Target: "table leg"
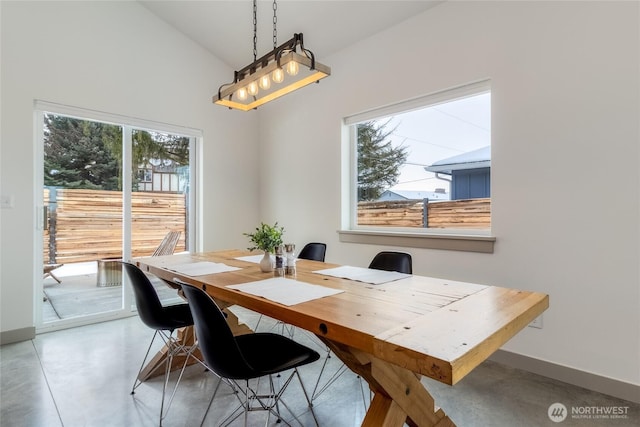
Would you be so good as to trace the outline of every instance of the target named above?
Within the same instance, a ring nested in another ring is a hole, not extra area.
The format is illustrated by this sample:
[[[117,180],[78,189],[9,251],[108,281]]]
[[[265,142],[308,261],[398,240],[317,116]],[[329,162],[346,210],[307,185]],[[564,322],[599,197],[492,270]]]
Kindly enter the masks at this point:
[[[399,405],[413,423],[418,426],[456,426],[441,409],[436,407],[433,397],[429,393],[420,381],[420,376],[406,369],[372,357],[371,369],[372,375],[383,388],[393,401]]]
[[[164,374],[165,370],[164,364],[168,356],[168,349],[165,344],[140,372],[137,379],[142,382],[154,377]],[[195,341],[195,332],[193,326],[189,326],[178,330],[174,339],[182,345],[187,347],[192,346]],[[182,368],[185,361],[185,355],[173,355],[171,370],[172,371]],[[195,349],[192,354],[197,359],[202,360],[202,356],[199,349]],[[194,358],[190,358],[186,364],[190,365],[198,362]]]
[[[402,427],[405,422],[411,426],[425,427],[429,426],[448,427],[455,427],[454,423],[446,415],[442,409],[436,407],[433,398],[420,381],[420,376],[404,368],[391,364],[348,346],[330,341],[320,337],[322,341],[326,343],[336,356],[342,360],[348,367],[362,378],[368,382],[369,386],[374,393],[374,397],[362,423],[366,427]]]
[[[401,407],[390,398],[380,393],[376,393],[368,409],[361,426],[370,426],[372,427],[377,426],[381,427],[394,426],[403,426],[407,417],[407,415]]]

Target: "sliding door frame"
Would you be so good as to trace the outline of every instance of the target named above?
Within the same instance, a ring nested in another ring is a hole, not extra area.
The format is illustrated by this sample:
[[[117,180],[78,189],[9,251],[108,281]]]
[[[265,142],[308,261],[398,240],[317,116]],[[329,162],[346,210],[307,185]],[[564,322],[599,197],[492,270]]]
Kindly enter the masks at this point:
[[[132,134],[134,130],[153,131],[189,137],[189,164],[188,219],[188,251],[194,251],[201,246],[199,228],[198,202],[200,170],[199,163],[199,152],[202,142],[202,131],[195,129],[108,113],[68,106],[36,99],[34,103],[34,205],[36,209],[34,217],[35,236],[33,260],[34,294],[34,323],[36,327],[36,334],[136,315],[132,292],[126,274],[123,283],[122,307],[118,310],[51,322],[43,323],[42,313],[43,309],[43,281],[37,279],[42,277],[44,224],[45,218],[42,191],[44,183],[44,114],[50,113],[82,120],[87,120],[122,126],[123,148],[122,171],[132,171]],[[123,173],[123,248],[123,259],[130,260],[132,251],[131,237],[132,229],[132,211],[131,200],[132,176],[128,173]]]

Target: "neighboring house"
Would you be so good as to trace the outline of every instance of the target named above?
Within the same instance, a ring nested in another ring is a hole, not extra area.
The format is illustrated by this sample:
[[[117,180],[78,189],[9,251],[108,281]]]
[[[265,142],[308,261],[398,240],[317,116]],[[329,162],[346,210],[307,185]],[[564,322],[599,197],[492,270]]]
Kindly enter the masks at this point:
[[[185,167],[178,167],[169,160],[162,161],[153,159],[148,164],[139,166],[138,171],[138,191],[153,192],[177,192],[184,191],[185,179],[181,174],[181,170]]]
[[[425,167],[425,171],[434,172],[438,178],[449,180],[448,178],[439,177],[440,173],[451,176],[451,200],[469,199],[478,198],[486,198],[490,197],[490,178],[491,156],[490,145],[482,148],[441,160],[436,162],[429,166]]]
[[[435,192],[427,191],[394,190],[387,190],[381,194],[381,196],[376,200],[381,201],[410,200],[421,200],[426,198],[431,201],[434,200],[449,200],[449,194],[446,193],[444,189],[438,188]]]

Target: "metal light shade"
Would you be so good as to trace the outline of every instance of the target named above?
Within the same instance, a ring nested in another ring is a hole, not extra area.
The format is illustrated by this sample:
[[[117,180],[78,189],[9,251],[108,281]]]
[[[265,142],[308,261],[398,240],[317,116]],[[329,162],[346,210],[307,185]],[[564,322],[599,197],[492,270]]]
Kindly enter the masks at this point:
[[[264,104],[312,83],[317,82],[331,74],[331,68],[316,62],[312,52],[303,48],[302,34],[295,34],[293,38],[235,74],[234,82],[221,86],[218,92],[213,98],[213,102],[227,107],[244,111],[255,109]],[[298,71],[296,75],[291,75],[284,71],[284,80],[280,83],[272,80],[269,88],[265,89],[260,85],[256,95],[247,95],[245,99],[241,99],[236,95],[240,89],[247,88],[252,81],[258,83],[263,76],[271,77],[271,73],[278,68],[287,69],[290,62],[298,63]],[[302,55],[295,51],[298,44],[301,48]]]

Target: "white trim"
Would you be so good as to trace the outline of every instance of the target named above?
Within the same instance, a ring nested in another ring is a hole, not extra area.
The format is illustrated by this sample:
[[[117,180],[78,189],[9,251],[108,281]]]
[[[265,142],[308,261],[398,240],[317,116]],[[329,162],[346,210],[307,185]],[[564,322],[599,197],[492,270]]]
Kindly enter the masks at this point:
[[[133,139],[133,130],[131,126],[125,125],[122,128],[122,209],[122,242],[123,260],[130,261],[132,253],[132,185],[133,179],[132,174],[124,171],[132,171]],[[123,285],[121,289],[121,298],[122,308],[125,312],[129,311],[133,311],[135,307],[133,302],[132,287],[128,275],[124,274],[124,269],[121,269],[121,277]]]
[[[491,82],[488,78],[480,81],[439,91],[396,103],[391,104],[348,116],[343,119],[345,125],[351,125],[385,117],[396,114],[429,107],[435,105],[474,95],[478,95],[491,90]]]
[[[618,398],[627,400],[631,402],[640,403],[640,385],[627,382],[620,380],[599,375],[595,373],[584,371],[567,366],[509,351],[500,349],[490,356],[489,360],[553,379]]]
[[[200,178],[197,173],[197,160],[202,157],[200,152],[196,151],[201,149],[198,141],[202,141],[203,131],[185,127],[81,108],[40,100],[34,100],[34,151],[35,155],[34,162],[35,177],[34,196],[36,209],[41,213],[43,208],[42,187],[44,180],[44,140],[43,125],[45,112],[77,119],[111,124],[122,127],[123,159],[123,170],[130,171],[133,145],[132,138],[132,130],[168,133],[189,138],[190,183],[192,190],[197,184],[193,182],[195,177]],[[44,324],[42,319],[43,301],[39,296],[43,294],[42,272],[43,258],[43,235],[41,231],[37,236],[34,248],[34,259],[33,280],[35,293],[34,298],[34,321],[37,333],[47,332],[77,326],[136,315],[133,305],[133,297],[128,279],[125,274],[122,289],[122,307],[118,310],[87,315],[70,319],[62,319]],[[132,177],[126,172],[123,176],[123,219],[128,218],[128,221],[123,221],[123,258],[128,259],[131,255],[131,199]],[[200,245],[195,233],[202,228],[196,221],[196,207],[197,193],[190,192],[189,220],[190,246],[188,250],[192,250]],[[39,214],[37,210],[33,213],[36,229],[42,229],[42,221],[38,222]]]
[[[59,320],[36,326],[35,331],[36,335],[38,334],[45,333],[98,323],[136,316],[139,314],[130,307],[124,307],[126,308],[89,315]]]
[[[30,326],[24,328],[5,331],[0,332],[0,345],[2,345],[14,343],[33,339],[35,336],[35,327]]]
[[[143,119],[130,117],[116,114],[81,108],[40,100],[34,100],[34,107],[36,110],[45,111],[80,119],[88,119],[121,126],[126,125],[142,130],[160,132],[164,132],[191,137],[201,137],[203,133],[202,130]]]
[[[35,326],[42,325],[42,319],[44,287],[42,270],[44,263],[43,255],[44,251],[44,233],[43,220],[39,222],[38,215],[38,211],[43,213],[44,205],[43,195],[44,173],[44,132],[43,128],[44,118],[44,112],[34,109],[33,114],[34,156],[33,160],[34,174],[34,184],[33,193],[35,210],[34,215],[35,236],[32,272],[32,280],[34,292],[33,305]]]
[[[343,118],[342,133],[343,143],[346,147],[342,153],[349,156],[349,160],[343,163],[343,179],[348,179],[348,183],[343,183],[342,189],[350,193],[341,200],[348,201],[348,212],[342,211],[342,229],[338,231],[341,242],[392,245],[402,245],[412,247],[482,252],[492,253],[496,238],[491,235],[491,230],[455,229],[426,229],[414,228],[361,226],[357,224],[357,159],[357,134],[354,125],[364,122],[407,112],[486,93],[491,92],[491,80],[486,79],[432,93],[348,116]]]
[[[196,220],[199,207],[197,203],[199,186],[198,184],[201,180],[199,176],[199,172],[200,168],[197,160],[203,156],[197,151],[202,145],[202,137],[189,137],[189,159],[190,171],[189,175],[188,210],[188,233],[189,239],[187,251],[194,252],[203,250],[200,244],[201,239],[196,230],[201,230],[203,227],[196,227]],[[204,217],[201,213],[200,218]]]
[[[465,163],[453,164],[445,164],[441,165],[424,167],[425,170],[431,172],[435,172],[451,174],[452,171],[473,169],[486,168],[491,167],[491,160],[483,161]]]
[[[489,253],[493,253],[496,238],[492,236],[455,234],[434,234],[399,232],[392,230],[387,231],[373,230],[338,230],[340,242],[402,247],[410,247],[426,249],[452,250],[457,251]]]

